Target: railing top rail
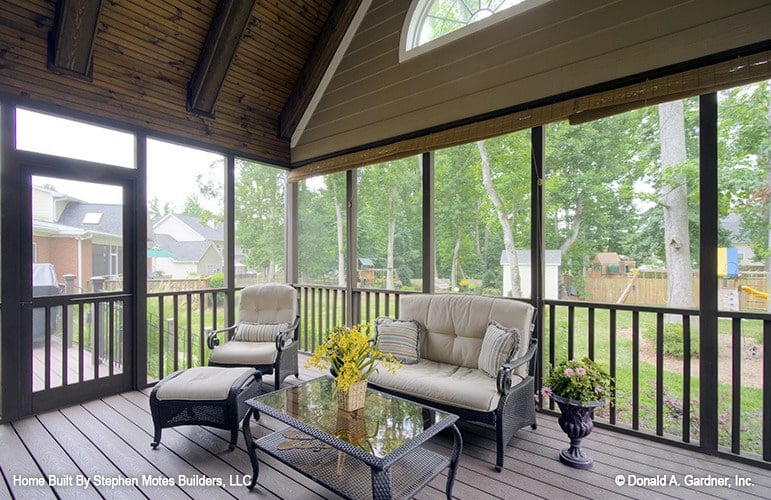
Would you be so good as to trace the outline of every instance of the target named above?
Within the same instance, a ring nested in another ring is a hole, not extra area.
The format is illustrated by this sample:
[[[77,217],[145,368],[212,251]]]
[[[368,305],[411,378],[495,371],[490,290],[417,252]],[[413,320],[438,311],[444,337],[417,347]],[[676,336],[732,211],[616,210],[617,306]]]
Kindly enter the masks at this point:
[[[550,300],[548,299],[543,301],[546,306],[558,306],[584,308],[604,309],[611,310],[644,312],[657,313],[674,314],[686,316],[699,316],[699,309],[671,308],[663,306],[638,305],[609,303],[603,302],[571,301],[567,300]]]
[[[184,290],[169,291],[149,292],[147,293],[147,297],[154,297],[175,296],[188,295],[206,293],[216,293],[220,292],[225,293],[228,291],[226,288],[206,288],[208,289]]]

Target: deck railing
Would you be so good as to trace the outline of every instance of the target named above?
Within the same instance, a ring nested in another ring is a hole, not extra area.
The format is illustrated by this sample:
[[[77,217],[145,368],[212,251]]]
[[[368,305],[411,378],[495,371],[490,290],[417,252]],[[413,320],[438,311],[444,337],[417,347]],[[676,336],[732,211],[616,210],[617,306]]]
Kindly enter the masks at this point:
[[[771,316],[757,313],[720,312],[718,343],[718,422],[707,422],[699,407],[699,319],[697,310],[658,307],[547,300],[543,306],[541,353],[537,383],[561,359],[588,356],[606,367],[615,381],[615,405],[596,411],[595,421],[600,425],[687,446],[699,447],[701,431],[706,426],[717,426],[720,452],[744,460],[771,465],[771,413],[762,409],[771,405],[771,389],[763,381],[765,375],[771,373],[771,356],[764,348],[771,340]],[[157,314],[156,327],[148,330],[148,378],[159,379],[172,370],[206,364],[208,356],[204,337],[210,329],[224,326],[224,290],[198,291],[148,294],[148,313]],[[399,297],[406,292],[370,289],[346,289],[333,286],[296,285],[300,298],[300,351],[311,352],[322,342],[330,328],[349,322],[373,322],[379,316],[398,316]],[[540,400],[539,410],[549,412],[554,411],[553,402]]]
[[[32,332],[33,341],[32,390],[37,392],[111,376],[122,372],[125,361],[123,348],[124,336],[124,302],[128,296],[120,295],[87,295],[64,299],[59,295],[34,298],[36,304],[33,309]]]
[[[209,352],[206,346],[206,335],[212,330],[224,326],[224,305],[226,289],[208,289],[201,290],[148,293],[147,298],[147,375],[148,383],[159,380],[168,374],[179,369],[207,365]]]

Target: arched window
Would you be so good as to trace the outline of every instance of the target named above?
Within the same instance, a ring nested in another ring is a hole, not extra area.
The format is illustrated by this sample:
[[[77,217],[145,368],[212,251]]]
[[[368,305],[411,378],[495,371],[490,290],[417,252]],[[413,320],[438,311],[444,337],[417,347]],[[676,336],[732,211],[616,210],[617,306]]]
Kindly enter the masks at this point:
[[[400,60],[411,57],[515,15],[542,4],[549,0],[414,0],[406,17],[403,29],[400,50]]]

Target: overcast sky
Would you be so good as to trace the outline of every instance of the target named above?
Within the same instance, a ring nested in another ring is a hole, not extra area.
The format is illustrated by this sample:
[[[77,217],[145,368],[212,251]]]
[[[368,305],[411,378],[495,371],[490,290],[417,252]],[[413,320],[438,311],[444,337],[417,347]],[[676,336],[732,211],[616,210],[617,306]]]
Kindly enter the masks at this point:
[[[17,147],[21,149],[127,167],[134,167],[134,144],[132,135],[126,133],[20,109],[17,114]],[[148,201],[156,196],[162,204],[170,201],[178,210],[182,207],[187,194],[200,192],[196,181],[197,174],[207,172],[212,162],[223,159],[221,155],[157,140],[148,140]],[[94,190],[93,185],[45,179],[60,191],[88,202],[97,203],[120,203],[120,190],[100,185]]]

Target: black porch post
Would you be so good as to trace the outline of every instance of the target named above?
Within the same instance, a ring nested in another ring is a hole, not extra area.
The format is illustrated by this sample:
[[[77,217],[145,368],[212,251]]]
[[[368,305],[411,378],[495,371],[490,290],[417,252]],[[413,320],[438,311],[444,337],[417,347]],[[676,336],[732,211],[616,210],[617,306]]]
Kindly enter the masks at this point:
[[[299,188],[298,183],[293,182],[286,185],[285,208],[285,280],[287,283],[294,284],[298,282],[298,205]]]
[[[225,267],[224,271],[226,292],[225,325],[232,325],[235,321],[235,238],[234,232],[235,224],[235,158],[232,153],[225,156],[224,189],[225,193],[225,243]]]
[[[543,126],[531,128],[531,264],[531,290],[532,304],[537,308],[534,334],[538,340],[538,349],[536,367],[536,387],[540,387],[543,376],[542,357],[543,341],[544,295],[545,267],[544,218],[544,199],[543,195],[544,185],[544,133]]]
[[[718,216],[717,129],[717,97],[716,92],[700,96],[700,221],[701,229],[699,285],[700,323],[699,327],[700,337],[699,343],[700,409],[700,448],[711,454],[716,454],[718,446],[717,418],[718,414],[718,383],[717,320],[718,306],[717,301],[718,283],[717,272]]]
[[[421,155],[420,158],[422,169],[422,194],[423,200],[422,211],[423,243],[423,263],[422,274],[423,285],[422,293],[433,293],[435,288],[434,278],[435,260],[435,221],[434,217],[435,177],[435,156],[434,152],[428,152]]]
[[[357,285],[358,275],[357,276],[358,262],[357,237],[357,170],[353,169],[346,172],[346,194],[347,248],[346,256],[347,264],[346,295],[347,301],[346,308],[347,314],[346,323],[349,325],[354,325],[360,322],[360,294],[353,292]]]
[[[29,412],[31,407],[31,394],[23,387],[31,378],[31,368],[29,362],[22,362],[22,341],[32,335],[21,335],[21,325],[20,314],[8,311],[21,311],[21,289],[19,285],[21,278],[18,257],[21,251],[19,238],[5,238],[2,242],[2,261],[1,265],[3,314],[0,339],[2,343],[1,356],[2,382],[0,416],[0,421],[9,421]],[[18,234],[20,211],[20,187],[19,170],[15,157],[15,110],[13,104],[6,100],[0,100],[0,160],[2,164],[0,171],[0,199],[2,203],[1,216],[2,234]]]

